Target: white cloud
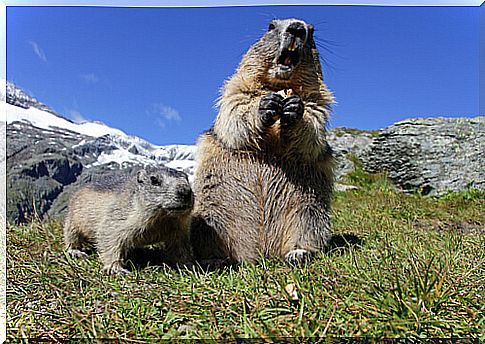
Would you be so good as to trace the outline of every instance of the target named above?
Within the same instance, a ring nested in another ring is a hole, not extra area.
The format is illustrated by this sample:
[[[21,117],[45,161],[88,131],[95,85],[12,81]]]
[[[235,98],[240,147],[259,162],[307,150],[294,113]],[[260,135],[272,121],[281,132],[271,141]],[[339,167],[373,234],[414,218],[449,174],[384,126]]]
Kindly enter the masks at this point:
[[[79,77],[85,81],[85,82],[90,83],[96,83],[99,81],[99,77],[95,74],[93,73],[87,73],[85,74],[81,74]]]
[[[75,110],[69,110],[68,113],[69,118],[74,122],[76,123],[80,123],[88,121],[79,111]]]
[[[172,121],[181,122],[182,118],[178,110],[177,110],[172,107],[165,105],[162,103],[155,103],[157,104],[152,104],[148,112],[151,116],[152,114],[158,117],[154,120],[160,127],[164,128],[167,121]]]
[[[28,42],[31,46],[34,52],[39,58],[41,60],[44,62],[47,62],[47,59],[45,54],[43,50],[36,42],[32,41],[28,41]]]
[[[155,121],[155,122],[159,127],[164,128],[165,128],[166,125],[164,121],[160,118],[156,118]]]

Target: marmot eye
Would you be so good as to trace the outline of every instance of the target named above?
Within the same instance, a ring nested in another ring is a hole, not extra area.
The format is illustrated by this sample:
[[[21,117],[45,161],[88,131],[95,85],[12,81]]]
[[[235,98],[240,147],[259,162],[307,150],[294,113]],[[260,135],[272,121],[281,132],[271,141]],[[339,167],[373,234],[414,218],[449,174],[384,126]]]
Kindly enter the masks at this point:
[[[268,31],[270,31],[274,29],[275,29],[275,25],[272,23],[270,23],[268,27]]]
[[[161,185],[161,181],[155,176],[150,176],[151,184],[154,185],[159,186]]]

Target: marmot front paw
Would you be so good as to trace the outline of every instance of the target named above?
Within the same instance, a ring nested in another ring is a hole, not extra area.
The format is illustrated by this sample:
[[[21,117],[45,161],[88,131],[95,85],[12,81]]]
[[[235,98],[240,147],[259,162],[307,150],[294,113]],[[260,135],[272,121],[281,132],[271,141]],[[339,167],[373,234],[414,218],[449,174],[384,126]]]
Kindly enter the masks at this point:
[[[105,265],[102,270],[105,274],[110,275],[116,276],[129,275],[131,274],[131,272],[125,268],[123,266],[120,262],[114,262],[111,264]]]
[[[283,106],[284,98],[279,94],[275,93],[271,93],[261,97],[259,108],[259,113],[262,122],[264,126],[268,127],[272,125],[279,119],[283,112]]]
[[[286,254],[284,258],[287,263],[293,266],[301,266],[305,263],[311,260],[312,256],[312,255],[309,251],[302,249],[296,249],[291,251],[290,251]]]
[[[281,127],[286,128],[290,127],[296,123],[296,122],[302,118],[304,110],[304,105],[301,99],[298,95],[291,95],[283,100],[283,109],[281,118],[280,123],[281,121]]]

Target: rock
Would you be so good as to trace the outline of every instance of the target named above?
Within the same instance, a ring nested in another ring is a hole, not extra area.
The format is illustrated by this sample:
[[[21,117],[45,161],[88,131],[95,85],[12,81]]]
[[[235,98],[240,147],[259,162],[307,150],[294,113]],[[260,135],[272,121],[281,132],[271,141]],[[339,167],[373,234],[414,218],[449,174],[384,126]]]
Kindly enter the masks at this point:
[[[349,185],[343,184],[335,183],[334,188],[337,191],[343,191],[354,190],[358,189],[358,187],[353,185]]]
[[[353,156],[361,160],[363,156],[367,153],[374,138],[375,134],[370,132],[357,130],[358,129],[336,128],[327,133],[327,141],[334,151],[334,155],[336,162],[336,170],[335,170],[337,181],[350,172],[355,168],[354,163],[350,157]]]
[[[371,144],[370,148],[363,156],[364,168],[370,172],[386,172],[391,181],[407,192],[420,192],[425,195],[439,196],[451,191],[463,191],[471,186],[483,190],[485,189],[485,116],[474,118],[420,118],[401,121],[381,131]]]

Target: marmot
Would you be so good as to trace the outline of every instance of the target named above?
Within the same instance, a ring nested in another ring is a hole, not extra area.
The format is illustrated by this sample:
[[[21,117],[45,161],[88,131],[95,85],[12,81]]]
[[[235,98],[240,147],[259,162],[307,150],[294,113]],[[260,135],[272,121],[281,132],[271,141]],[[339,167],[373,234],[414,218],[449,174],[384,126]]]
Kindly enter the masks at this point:
[[[84,187],[71,196],[64,226],[64,242],[69,254],[74,257],[88,257],[81,249],[84,244],[94,244],[103,262],[103,271],[109,274],[125,274],[129,272],[125,267],[127,255],[132,249],[163,241],[170,262],[184,264],[192,261],[192,253],[189,239],[190,217],[194,202],[193,194],[186,173],[165,167],[153,168],[153,167],[137,170],[136,175],[126,175],[119,177],[107,177]]]
[[[260,257],[280,256],[290,263],[301,263],[326,246],[330,238],[330,209],[333,184],[333,159],[331,149],[326,141],[326,124],[333,96],[324,83],[321,66],[313,35],[314,27],[299,19],[272,20],[267,31],[246,53],[234,75],[224,83],[218,104],[219,112],[212,128],[198,139],[197,166],[194,181],[195,204],[191,229],[191,240],[196,258],[206,260],[226,259],[232,262],[255,261]],[[286,98],[280,94],[284,91],[288,93]]]

